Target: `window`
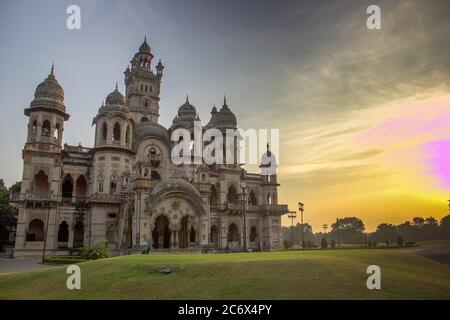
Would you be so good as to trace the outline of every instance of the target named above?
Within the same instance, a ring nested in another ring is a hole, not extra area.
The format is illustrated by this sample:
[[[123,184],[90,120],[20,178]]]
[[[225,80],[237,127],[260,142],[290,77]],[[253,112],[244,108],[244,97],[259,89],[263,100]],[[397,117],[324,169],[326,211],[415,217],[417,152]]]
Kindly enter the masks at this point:
[[[248,204],[251,205],[257,205],[257,202],[255,192],[252,190],[250,193],[249,199],[248,200]]]
[[[148,101],[146,101],[148,100],[144,101],[144,106],[147,110],[148,106]]]
[[[98,187],[98,192],[102,193],[103,191],[103,182],[99,182]]]
[[[116,192],[116,188],[117,186],[116,182],[111,182],[110,185],[110,193],[114,193]]]
[[[107,125],[104,121],[101,127],[101,138],[102,140],[106,140],[107,138]]]
[[[237,203],[237,194],[236,190],[234,186],[230,186],[228,190],[227,198],[227,202],[229,203],[233,203],[233,204]]]
[[[39,193],[48,193],[50,188],[49,186],[48,177],[41,169],[34,177],[33,191]]]
[[[44,241],[45,234],[44,229],[44,222],[39,219],[35,219],[30,222],[29,227],[29,232],[27,235],[27,241]]]
[[[50,122],[49,120],[45,120],[43,123],[42,128],[41,135],[47,137],[51,136],[50,135]]]
[[[141,122],[149,122],[149,119],[146,117],[142,117],[141,120]]]
[[[120,142],[120,138],[121,132],[120,124],[119,123],[115,123],[113,130],[113,142]]]

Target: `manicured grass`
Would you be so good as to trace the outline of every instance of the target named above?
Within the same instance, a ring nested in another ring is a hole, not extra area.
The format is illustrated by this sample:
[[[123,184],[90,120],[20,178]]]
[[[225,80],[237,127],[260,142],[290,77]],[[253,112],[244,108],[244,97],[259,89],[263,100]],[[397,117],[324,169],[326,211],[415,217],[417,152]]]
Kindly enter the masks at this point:
[[[422,257],[407,249],[386,250],[380,249],[355,249],[351,250],[314,250],[259,253],[219,254],[158,254],[125,256],[81,263],[81,290],[67,290],[66,285],[66,267],[57,267],[51,270],[39,271],[0,276],[0,299],[450,299],[450,266]],[[381,290],[368,290],[366,286],[366,267],[373,264],[381,267]],[[169,275],[160,274],[159,270],[166,267],[172,268],[174,272]],[[441,245],[449,246],[448,241]]]

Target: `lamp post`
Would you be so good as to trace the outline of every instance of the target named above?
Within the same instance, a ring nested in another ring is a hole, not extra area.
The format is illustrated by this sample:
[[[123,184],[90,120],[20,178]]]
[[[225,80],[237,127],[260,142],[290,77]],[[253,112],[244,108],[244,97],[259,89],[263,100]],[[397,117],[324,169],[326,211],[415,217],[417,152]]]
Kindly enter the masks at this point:
[[[245,178],[245,176],[243,176],[242,181],[241,179],[240,185],[242,192],[242,199],[241,210],[243,221],[243,226],[244,246],[244,251],[247,251],[247,244],[246,225],[246,202],[245,198],[246,194],[247,184]]]
[[[294,245],[294,228],[293,221],[295,217],[296,219],[296,215],[295,213],[297,212],[293,211],[289,211],[288,219],[289,217],[291,220],[291,237],[292,245]]]
[[[325,239],[326,237],[326,231],[328,227],[328,225],[327,224],[323,224],[324,233]]]
[[[303,250],[304,248],[304,227],[303,220],[304,204],[300,202],[298,203],[300,214],[301,212],[301,246]]]

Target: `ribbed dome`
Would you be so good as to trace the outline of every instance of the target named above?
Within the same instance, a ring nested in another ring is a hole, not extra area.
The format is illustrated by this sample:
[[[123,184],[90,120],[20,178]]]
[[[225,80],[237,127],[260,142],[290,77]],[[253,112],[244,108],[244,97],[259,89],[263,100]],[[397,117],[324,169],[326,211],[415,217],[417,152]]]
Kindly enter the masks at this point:
[[[51,72],[47,78],[36,87],[35,94],[34,93],[35,98],[51,98],[56,99],[62,101],[64,100],[64,91],[56,79],[54,75],[54,70],[53,65],[51,71]]]
[[[119,91],[116,84],[116,89],[107,96],[106,101],[106,105],[121,105],[121,106],[125,105],[125,98]]]
[[[183,105],[179,107],[177,116],[174,119],[172,123],[171,129],[173,129],[180,126],[187,128],[193,127],[195,119],[196,120],[200,120],[198,116],[197,117],[197,112],[195,106],[191,105],[189,101],[188,97],[186,97],[186,101]]]
[[[224,103],[219,112],[217,112],[217,110],[215,106],[213,108],[211,112],[211,118],[207,126],[207,127],[212,128],[236,128],[237,124],[237,120],[236,117],[232,111],[231,111],[226,102],[226,99],[224,99]]]
[[[150,47],[147,42],[145,37],[144,41],[140,47],[139,50],[140,53],[151,53],[151,51]]]
[[[43,81],[36,87],[33,101],[30,104],[30,109],[41,107],[58,109],[59,110],[65,112],[66,108],[64,104],[64,91],[62,87],[55,78],[53,65],[51,71],[47,78]]]

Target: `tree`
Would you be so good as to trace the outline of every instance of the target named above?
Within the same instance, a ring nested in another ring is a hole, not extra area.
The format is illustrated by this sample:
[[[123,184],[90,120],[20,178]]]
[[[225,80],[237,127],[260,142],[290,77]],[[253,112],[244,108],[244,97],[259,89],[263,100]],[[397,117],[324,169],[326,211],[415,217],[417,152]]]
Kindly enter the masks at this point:
[[[321,241],[321,247],[322,249],[326,249],[328,247],[328,243],[325,237],[323,237]]]
[[[345,217],[343,218],[339,218],[337,222],[331,225],[332,229],[331,234],[333,238],[337,238],[339,233],[340,243],[348,243],[357,244],[361,243],[361,238],[365,228],[364,224],[362,220],[356,217]]]
[[[449,238],[450,236],[450,215],[447,215],[443,217],[440,222],[439,229],[440,236],[443,238]]]
[[[333,248],[335,248],[336,244],[334,240],[333,238],[330,244],[330,247]]]
[[[403,244],[404,242],[402,237],[400,235],[397,239],[397,242],[398,246],[403,246]]]

